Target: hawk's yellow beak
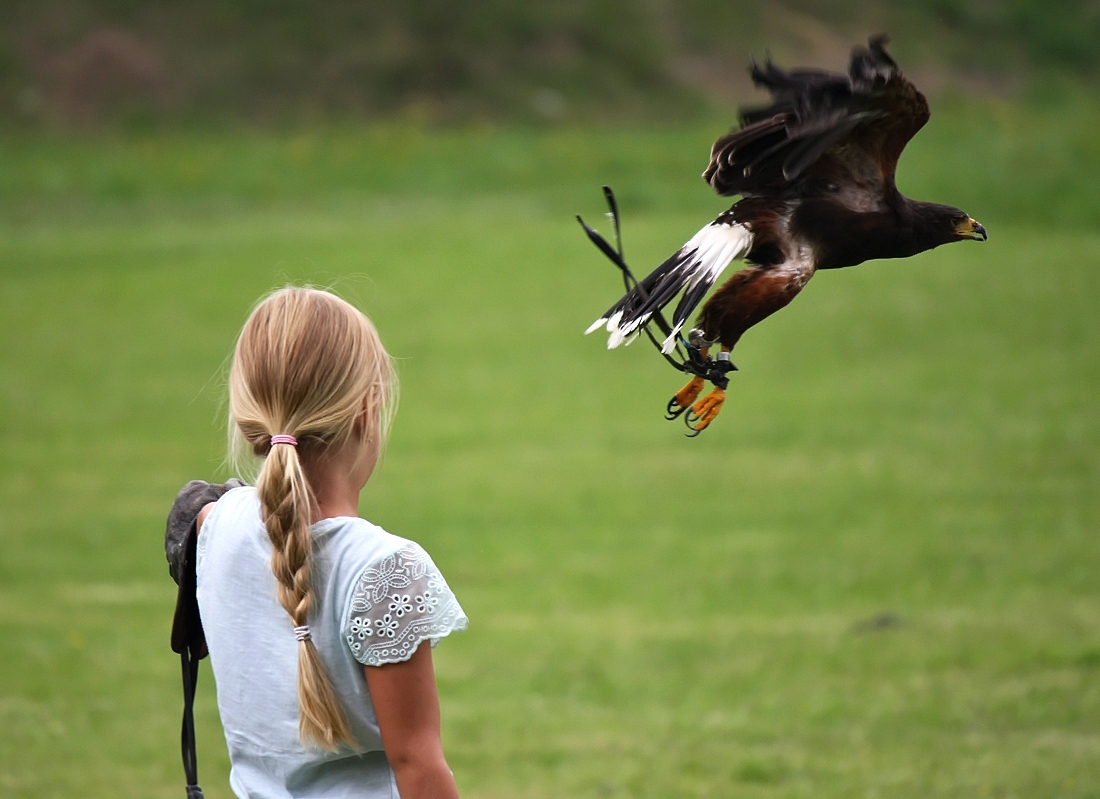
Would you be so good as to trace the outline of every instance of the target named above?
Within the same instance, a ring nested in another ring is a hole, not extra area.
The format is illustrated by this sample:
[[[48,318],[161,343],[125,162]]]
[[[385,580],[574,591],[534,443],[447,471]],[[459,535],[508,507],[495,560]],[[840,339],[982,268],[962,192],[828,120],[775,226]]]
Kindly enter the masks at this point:
[[[956,232],[960,237],[983,241],[987,240],[988,236],[985,227],[972,218],[969,217],[963,222],[956,224]]]

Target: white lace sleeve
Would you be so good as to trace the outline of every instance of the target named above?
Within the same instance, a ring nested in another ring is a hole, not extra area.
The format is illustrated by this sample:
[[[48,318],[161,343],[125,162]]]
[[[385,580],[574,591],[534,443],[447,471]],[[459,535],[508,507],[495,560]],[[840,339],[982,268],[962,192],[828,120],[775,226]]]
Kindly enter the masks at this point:
[[[410,542],[404,548],[368,566],[360,575],[353,590],[343,633],[354,657],[364,665],[375,666],[408,660],[424,640],[430,640],[433,647],[450,632],[467,628],[468,620],[456,598],[430,557],[419,545]]]

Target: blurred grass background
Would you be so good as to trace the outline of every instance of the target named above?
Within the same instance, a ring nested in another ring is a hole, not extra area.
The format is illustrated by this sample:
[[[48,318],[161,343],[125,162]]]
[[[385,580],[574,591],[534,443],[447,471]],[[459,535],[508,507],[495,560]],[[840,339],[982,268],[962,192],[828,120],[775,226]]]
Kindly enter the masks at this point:
[[[129,3],[5,4],[0,42],[0,503],[0,796],[179,796],[178,666],[166,643],[174,594],[161,557],[162,522],[177,487],[192,476],[223,477],[223,367],[240,324],[258,296],[287,280],[331,285],[372,314],[399,363],[404,397],[385,464],[364,492],[364,515],[430,550],[471,615],[471,628],[436,650],[447,754],[465,797],[1100,797],[1100,469],[1100,316],[1100,146],[1092,6],[958,3],[727,5],[372,5],[293,6]],[[681,381],[643,343],[613,354],[579,332],[618,295],[618,277],[572,221],[576,211],[606,230],[599,185],[610,182],[621,198],[627,256],[638,271],[657,263],[726,205],[698,180],[711,141],[732,124],[748,52],[839,69],[848,47],[878,28],[892,30],[903,67],[932,92],[933,119],[905,153],[897,179],[907,195],[959,205],[989,227],[991,240],[818,276],[794,305],[745,337],[727,406],[711,430],[690,442],[660,412]],[[208,667],[200,686],[200,777],[211,799],[231,795]],[[141,84],[115,54],[136,41],[163,71]],[[370,64],[325,84],[322,63],[358,48]]]

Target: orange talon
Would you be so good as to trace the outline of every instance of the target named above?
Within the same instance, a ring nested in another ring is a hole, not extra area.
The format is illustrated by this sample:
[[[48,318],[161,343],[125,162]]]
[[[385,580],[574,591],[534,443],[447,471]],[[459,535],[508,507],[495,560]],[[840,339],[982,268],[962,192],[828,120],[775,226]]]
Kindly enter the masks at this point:
[[[696,376],[683,387],[674,397],[674,402],[683,409],[690,406],[696,399],[701,392],[705,384],[703,378]]]
[[[701,432],[716,418],[721,409],[726,397],[726,393],[724,389],[717,387],[694,405],[687,421],[695,433]]]
[[[696,376],[690,381],[675,395],[669,401],[666,408],[666,419],[673,420],[677,418],[689,408],[701,391],[705,383],[703,378]]]

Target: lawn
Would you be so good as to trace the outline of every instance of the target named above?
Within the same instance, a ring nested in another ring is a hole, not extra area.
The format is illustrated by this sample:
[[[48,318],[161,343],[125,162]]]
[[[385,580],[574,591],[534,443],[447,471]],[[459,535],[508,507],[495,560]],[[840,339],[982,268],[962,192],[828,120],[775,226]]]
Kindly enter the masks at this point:
[[[343,131],[302,134],[154,134],[140,140],[6,142],[0,146],[0,502],[0,795],[15,797],[179,797],[178,666],[166,643],[174,592],[160,550],[164,516],[178,486],[191,477],[224,477],[224,362],[250,306],[264,291],[292,280],[332,286],[370,312],[399,363],[403,400],[384,465],[363,493],[363,515],[427,547],[462,601],[472,625],[436,649],[447,755],[464,796],[476,799],[586,797],[1100,797],[1100,313],[1100,236],[1094,203],[1100,159],[1085,132],[1097,114],[1041,117],[1043,172],[1033,179],[1011,170],[1029,148],[1022,112],[995,107],[985,117],[950,111],[907,156],[901,187],[915,196],[961,205],[990,229],[990,240],[817,276],[795,303],[743,339],[726,409],[698,440],[660,417],[680,378],[643,341],[615,353],[581,331],[617,297],[617,275],[576,228],[573,211],[606,228],[598,184],[613,182],[622,200],[628,259],[640,270],[661,260],[723,206],[693,176],[717,127],[634,131]],[[204,665],[199,697],[200,777],[210,799],[231,796],[209,669]]]

